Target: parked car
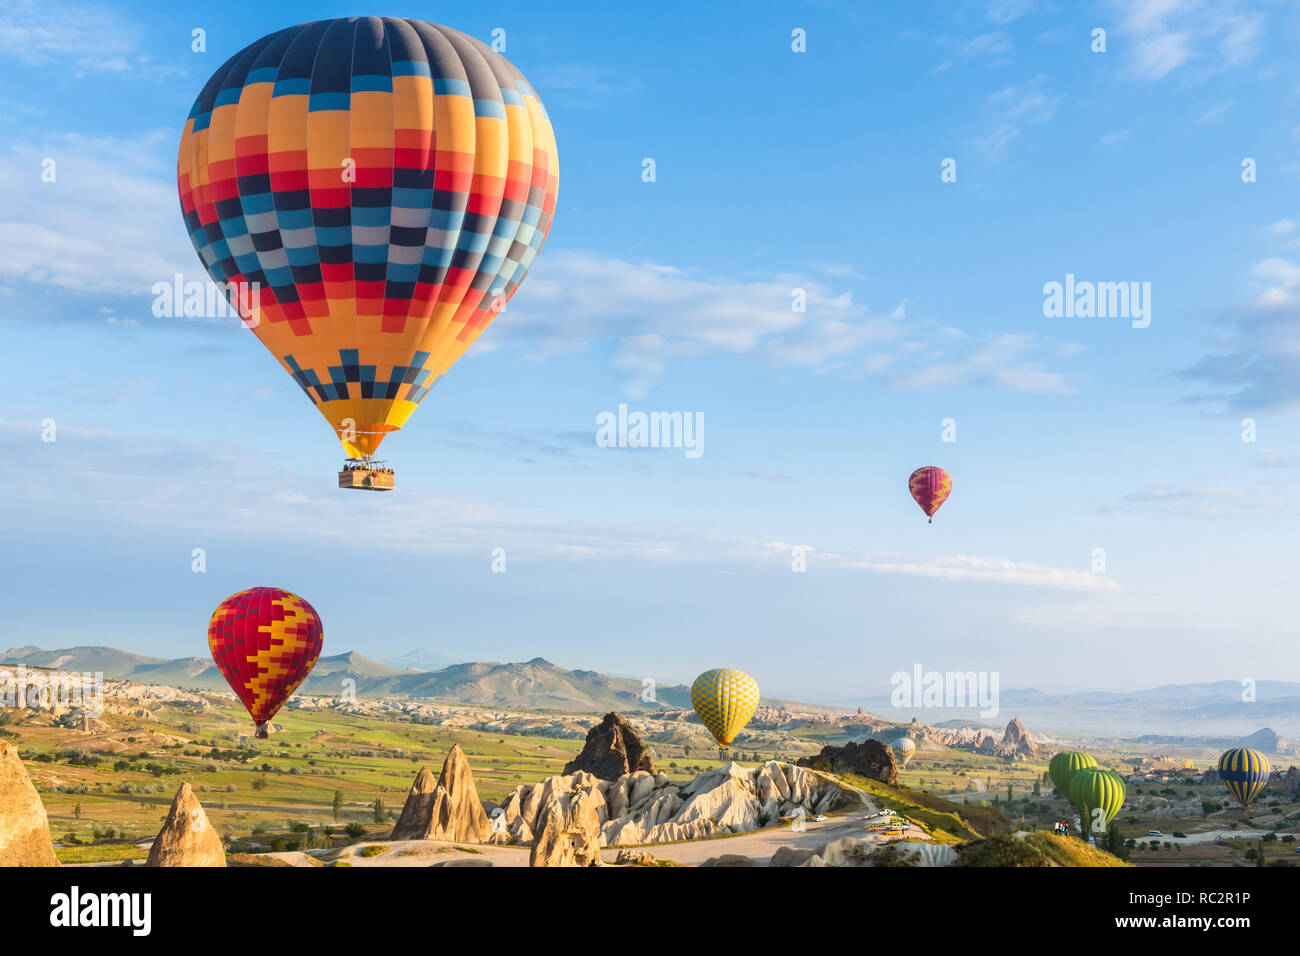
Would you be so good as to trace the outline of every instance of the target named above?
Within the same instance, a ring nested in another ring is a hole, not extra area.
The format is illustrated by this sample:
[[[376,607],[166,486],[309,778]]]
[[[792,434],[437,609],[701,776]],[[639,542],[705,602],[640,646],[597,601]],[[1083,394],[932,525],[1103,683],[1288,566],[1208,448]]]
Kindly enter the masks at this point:
[[[1185,839],[1187,838],[1187,834],[1183,832],[1179,831],[1174,831],[1172,836],[1176,838]]]
[[[1148,836],[1160,837],[1164,835],[1160,830],[1156,829],[1148,829]]]

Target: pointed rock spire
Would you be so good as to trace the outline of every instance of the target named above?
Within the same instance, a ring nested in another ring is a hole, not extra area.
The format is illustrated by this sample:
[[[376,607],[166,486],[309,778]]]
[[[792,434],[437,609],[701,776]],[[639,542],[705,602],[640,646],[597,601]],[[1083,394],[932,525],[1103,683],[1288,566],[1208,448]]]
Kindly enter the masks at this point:
[[[428,766],[422,768],[413,784],[389,840],[421,839],[446,840],[456,842],[483,842],[489,837],[491,826],[477,794],[468,760],[457,743],[449,751],[436,786]]]
[[[150,867],[226,867],[226,859],[220,838],[207,819],[206,813],[187,782],[181,784],[173,801],[167,819],[151,846],[146,865]]]

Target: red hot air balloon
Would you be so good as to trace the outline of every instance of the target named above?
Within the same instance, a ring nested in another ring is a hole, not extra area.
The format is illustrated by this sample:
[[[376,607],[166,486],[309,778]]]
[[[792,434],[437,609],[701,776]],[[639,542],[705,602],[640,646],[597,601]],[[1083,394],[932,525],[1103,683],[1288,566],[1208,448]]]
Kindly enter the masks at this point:
[[[239,592],[223,601],[211,616],[208,632],[209,646],[215,663],[257,725],[256,737],[267,738],[267,723],[309,674],[321,652],[323,641],[323,625],[314,608],[302,598],[278,588],[258,587]]]
[[[952,488],[952,480],[946,471],[936,466],[924,466],[913,472],[909,479],[909,491],[916,502],[932,521],[933,516],[948,497]]]

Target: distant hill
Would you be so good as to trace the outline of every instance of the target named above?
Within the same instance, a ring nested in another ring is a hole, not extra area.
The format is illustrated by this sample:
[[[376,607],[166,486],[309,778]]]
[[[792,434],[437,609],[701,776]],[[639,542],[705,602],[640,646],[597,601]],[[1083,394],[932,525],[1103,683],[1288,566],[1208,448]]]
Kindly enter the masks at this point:
[[[485,707],[591,711],[648,711],[689,706],[689,691],[684,688],[659,688],[657,703],[641,701],[642,686],[639,681],[610,677],[591,670],[567,670],[539,657],[522,663],[475,662],[456,664],[434,671],[399,671],[388,667],[389,673],[377,673],[373,668],[382,666],[361,658],[369,668],[337,668],[321,673],[319,666],[301,688],[303,693],[326,695],[339,694],[343,677],[355,679],[355,692],[361,696],[392,696],[432,699]]]
[[[641,681],[607,676],[594,671],[565,669],[539,657],[523,663],[476,662],[456,664],[433,671],[410,670],[374,661],[354,651],[320,658],[299,693],[332,697],[344,692],[344,679],[353,680],[352,692],[364,697],[386,696],[423,698],[484,707],[599,712],[614,709],[634,712],[690,708],[688,687],[657,687],[657,702],[643,702]],[[81,647],[46,650],[32,646],[7,650],[0,657],[0,665],[36,667],[102,673],[106,677],[199,690],[226,690],[229,686],[211,660],[192,656],[166,660],[103,647]]]
[[[184,657],[168,660],[140,655],[107,647],[92,646],[47,650],[30,646],[10,649],[0,655],[0,665],[36,667],[68,671],[102,673],[104,677],[197,690],[227,690],[229,686],[214,663],[208,658]],[[337,675],[345,673],[368,680],[385,678],[404,673],[400,669],[372,661],[355,652],[319,658],[313,671],[311,680],[332,680],[337,687]]]
[[[1026,726],[1051,734],[1087,734],[1093,738],[1128,739],[1159,734],[1167,743],[1215,746],[1256,734],[1261,750],[1269,746],[1270,734],[1293,742],[1300,737],[1300,682],[1259,681],[1252,703],[1242,702],[1240,683],[1220,681],[1125,692],[1098,691],[1050,693],[1028,688],[1001,691],[999,716],[985,721],[976,710],[928,710],[923,716],[932,727],[995,726],[999,732],[1009,717],[1018,716]],[[644,713],[691,708],[688,686],[658,685],[653,702],[643,702],[641,681],[587,670],[568,670],[540,657],[520,663],[463,662],[432,670],[403,668],[403,661],[421,659],[418,651],[384,664],[353,651],[321,658],[299,692],[330,697],[345,692],[344,679],[355,682],[349,689],[362,697],[386,696],[416,698],[503,710],[543,710],[596,713],[612,710]],[[0,656],[0,664],[103,673],[107,677],[195,690],[226,690],[229,686],[209,658],[187,657],[165,660],[102,646],[84,646],[51,650],[31,646],[9,649]],[[764,697],[761,704],[769,708],[820,713],[852,737],[852,711]],[[887,697],[860,702],[876,715],[905,724],[915,715],[913,708],[894,709]],[[1291,752],[1286,745],[1268,752]]]
[[[1243,701],[1241,682],[1227,680],[1179,685],[1165,685],[1138,691],[1090,691],[1047,693],[1032,689],[1005,689],[999,695],[999,716],[993,723],[1014,713],[1030,726],[1050,733],[1076,733],[1085,727],[1094,736],[1131,737],[1154,734],[1180,738],[1236,738],[1256,732],[1263,725],[1272,726],[1283,738],[1300,738],[1300,682],[1264,680],[1255,684],[1253,701]],[[964,723],[991,723],[981,719],[976,708],[940,710],[931,709],[930,723],[935,726],[959,726]],[[862,701],[862,705],[877,714],[897,720],[910,719],[915,708],[894,708],[886,696]]]

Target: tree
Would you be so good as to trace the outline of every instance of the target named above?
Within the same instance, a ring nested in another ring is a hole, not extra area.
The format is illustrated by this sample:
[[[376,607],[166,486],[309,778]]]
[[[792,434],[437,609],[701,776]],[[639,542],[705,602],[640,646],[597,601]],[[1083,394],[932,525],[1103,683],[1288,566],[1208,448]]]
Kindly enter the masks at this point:
[[[1106,834],[1105,848],[1113,855],[1124,861],[1128,861],[1130,854],[1130,848],[1134,842],[1130,840],[1125,840],[1121,830],[1118,826],[1112,825],[1108,830]]]
[[[82,815],[82,805],[79,803],[77,803],[74,808],[74,819],[80,819]]]
[[[378,797],[374,800],[373,811],[373,818],[375,823],[382,823],[385,819],[385,811],[382,798]]]
[[[341,819],[343,815],[343,795],[341,791],[336,789],[333,794],[332,815],[335,820]]]

